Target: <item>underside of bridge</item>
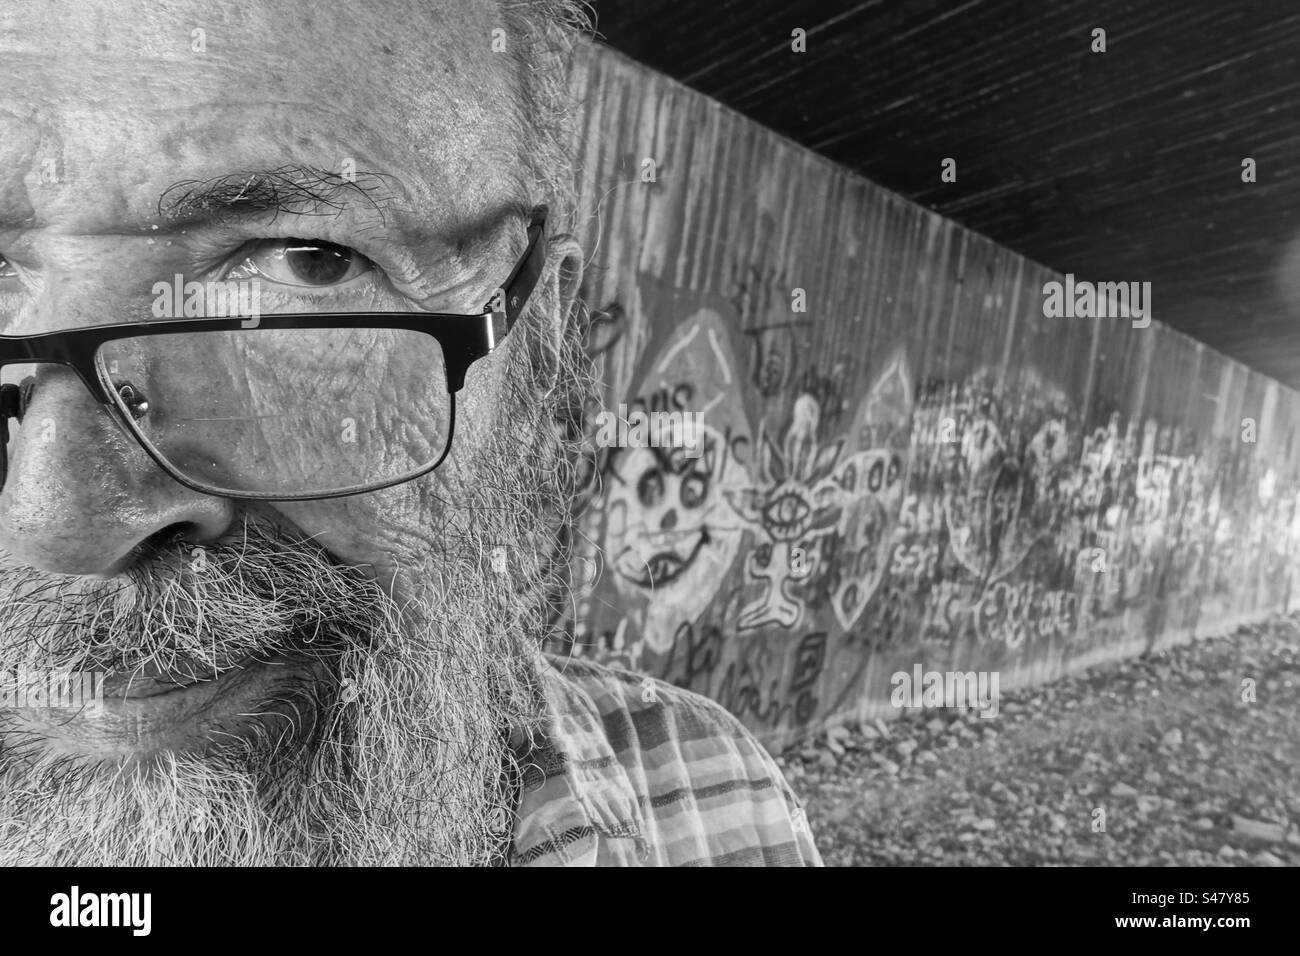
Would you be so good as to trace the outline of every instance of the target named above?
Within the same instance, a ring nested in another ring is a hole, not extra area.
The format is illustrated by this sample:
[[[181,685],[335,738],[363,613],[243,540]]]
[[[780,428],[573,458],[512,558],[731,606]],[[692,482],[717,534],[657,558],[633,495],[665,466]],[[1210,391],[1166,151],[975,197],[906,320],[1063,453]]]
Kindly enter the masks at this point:
[[[1073,0],[1045,5],[1038,0],[717,0],[689,5],[673,0],[597,0],[598,27],[606,43],[870,179],[1060,273],[1094,281],[1151,281],[1154,317],[1295,388],[1300,379],[1300,190],[1296,190],[1300,138],[1300,13],[1293,4],[1253,0],[1229,4],[1199,0]],[[956,159],[956,182],[939,177],[944,158]],[[791,49],[794,30],[806,31],[806,53]],[[1242,181],[1247,159],[1253,160],[1254,182]]]

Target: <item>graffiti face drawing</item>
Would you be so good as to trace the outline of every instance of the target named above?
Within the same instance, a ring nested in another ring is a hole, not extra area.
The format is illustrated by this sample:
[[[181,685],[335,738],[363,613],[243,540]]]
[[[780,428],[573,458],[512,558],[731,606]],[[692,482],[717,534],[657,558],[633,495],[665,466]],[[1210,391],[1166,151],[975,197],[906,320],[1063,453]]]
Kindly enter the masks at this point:
[[[707,605],[740,548],[742,531],[726,500],[725,488],[745,479],[733,460],[729,464],[722,453],[723,439],[716,431],[704,426],[704,452],[699,458],[689,458],[678,448],[631,448],[621,451],[608,479],[608,520],[605,543],[617,588],[623,595],[644,597],[648,603],[644,633],[648,647],[657,652],[666,650],[679,620],[693,620]]]
[[[1022,563],[1031,548],[1054,533],[1066,498],[1072,493],[1074,477],[1068,424],[1057,396],[1038,397],[1033,388],[1028,388],[1035,401],[1012,410],[982,376],[976,376],[959,402],[941,409],[941,415],[961,423],[960,438],[943,452],[943,501],[951,548],[956,559],[975,577],[986,584],[1000,580]],[[1032,431],[1020,440],[1010,438],[1022,429],[1025,417],[1037,418]]]

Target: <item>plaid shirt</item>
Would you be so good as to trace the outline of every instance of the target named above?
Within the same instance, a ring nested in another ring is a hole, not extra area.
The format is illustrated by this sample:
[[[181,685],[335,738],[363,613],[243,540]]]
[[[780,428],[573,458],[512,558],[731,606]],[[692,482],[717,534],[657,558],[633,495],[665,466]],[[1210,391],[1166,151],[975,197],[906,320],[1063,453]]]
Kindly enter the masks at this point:
[[[778,767],[747,729],[721,706],[697,694],[631,672],[582,661],[544,655],[541,678],[550,713],[546,738],[534,742],[526,756],[514,836],[506,866],[819,866],[823,863],[812,839],[804,813]]]

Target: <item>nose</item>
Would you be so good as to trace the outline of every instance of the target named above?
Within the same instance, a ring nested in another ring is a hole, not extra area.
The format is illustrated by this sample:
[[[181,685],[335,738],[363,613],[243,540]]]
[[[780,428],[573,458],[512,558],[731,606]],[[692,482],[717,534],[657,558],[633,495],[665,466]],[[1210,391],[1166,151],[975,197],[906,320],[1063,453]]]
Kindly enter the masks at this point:
[[[44,571],[74,575],[110,576],[130,565],[138,548],[160,532],[175,530],[194,542],[218,539],[232,523],[234,506],[230,500],[203,495],[184,487],[162,471],[135,441],[122,431],[69,368],[47,367],[38,375],[19,428],[11,428],[7,477],[0,495],[0,547],[18,562]]]

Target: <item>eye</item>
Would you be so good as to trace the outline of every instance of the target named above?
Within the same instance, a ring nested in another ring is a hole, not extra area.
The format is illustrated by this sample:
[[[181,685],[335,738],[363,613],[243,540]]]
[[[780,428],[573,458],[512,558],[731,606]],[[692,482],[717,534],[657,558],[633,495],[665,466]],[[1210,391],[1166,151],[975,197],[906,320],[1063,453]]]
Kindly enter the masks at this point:
[[[793,492],[787,491],[769,502],[763,511],[763,516],[770,529],[780,533],[789,533],[802,530],[803,525],[812,509],[802,496]]]
[[[664,495],[664,483],[662,474],[656,469],[652,469],[645,472],[640,478],[637,484],[638,498],[644,507],[652,508],[658,505]]]
[[[290,238],[258,241],[227,274],[226,279],[262,278],[278,284],[313,288],[325,288],[339,285],[371,272],[375,267],[367,258],[349,247],[323,241]]]
[[[9,278],[13,278],[17,276],[17,271],[12,265],[4,256],[0,255],[0,280]]]
[[[684,508],[692,510],[699,507],[705,500],[708,494],[708,474],[692,473],[683,479],[679,492],[679,498]]]

